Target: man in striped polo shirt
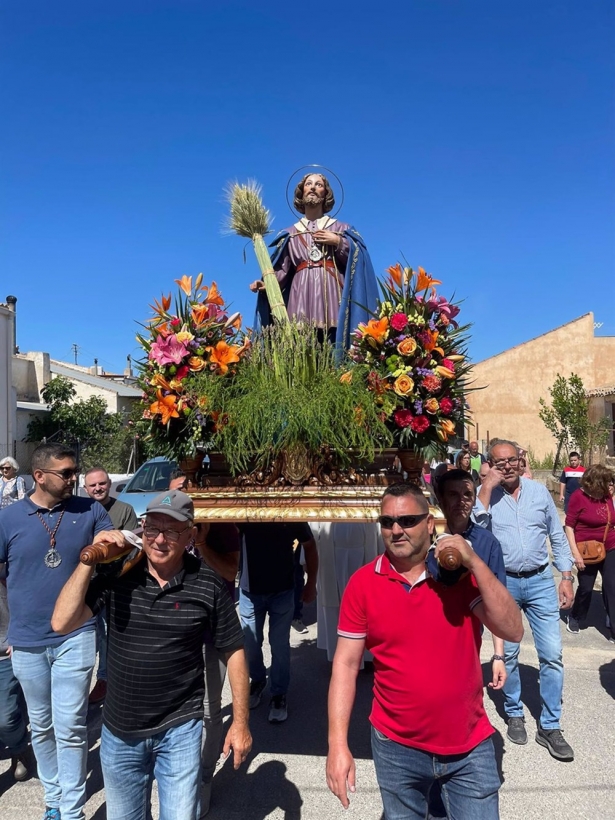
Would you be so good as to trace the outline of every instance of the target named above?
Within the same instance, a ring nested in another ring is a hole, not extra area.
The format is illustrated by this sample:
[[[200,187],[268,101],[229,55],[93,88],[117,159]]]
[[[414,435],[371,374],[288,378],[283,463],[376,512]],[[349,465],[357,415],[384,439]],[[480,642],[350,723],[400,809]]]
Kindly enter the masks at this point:
[[[168,820],[194,820],[198,817],[204,685],[202,648],[205,629],[209,629],[216,648],[225,654],[233,698],[233,720],[225,741],[223,753],[234,752],[234,764],[237,769],[251,750],[251,738],[248,726],[248,677],[241,626],[224,581],[205,564],[185,550],[196,534],[193,503],[188,495],[174,489],[158,495],[147,508],[143,534],[144,559],[120,578],[100,574],[92,581],[92,569],[80,564],[63,589],[56,604],[52,624],[56,632],[70,632],[106,605],[108,610],[108,689],[103,714],[101,757],[107,807],[107,820],[145,820],[150,779],[157,778],[161,818]]]

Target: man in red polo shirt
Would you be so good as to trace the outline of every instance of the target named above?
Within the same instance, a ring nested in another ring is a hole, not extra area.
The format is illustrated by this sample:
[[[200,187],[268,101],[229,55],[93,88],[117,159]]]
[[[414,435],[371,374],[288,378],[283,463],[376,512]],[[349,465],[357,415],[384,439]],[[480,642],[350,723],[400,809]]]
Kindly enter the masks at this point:
[[[435,780],[439,781],[447,814],[457,820],[497,820],[499,779],[492,740],[493,729],[484,711],[480,657],[481,623],[502,639],[520,642],[523,632],[520,612],[512,597],[460,534],[438,541],[436,556],[447,546],[457,547],[468,573],[455,585],[446,587],[427,574],[425,561],[434,530],[434,520],[421,490],[412,484],[396,484],[385,490],[379,519],[386,553],[353,574],[342,598],[337,645],[329,693],[329,752],[327,760],[327,784],[345,808],[349,806],[348,791],[355,792],[355,765],[346,740],[362,655],[366,647],[374,656],[374,700],[371,714],[373,755],[386,818],[426,818],[428,793]]]

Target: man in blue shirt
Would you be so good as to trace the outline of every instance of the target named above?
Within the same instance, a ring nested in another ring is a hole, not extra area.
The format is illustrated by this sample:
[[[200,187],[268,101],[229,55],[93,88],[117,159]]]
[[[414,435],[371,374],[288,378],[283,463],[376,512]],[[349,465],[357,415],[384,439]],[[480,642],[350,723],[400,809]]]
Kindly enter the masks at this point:
[[[446,519],[447,533],[460,535],[469,542],[476,553],[488,566],[501,583],[506,587],[506,575],[501,546],[491,532],[475,523],[471,517],[476,498],[476,489],[469,473],[463,470],[451,470],[441,476],[436,492],[438,502]],[[435,543],[429,550],[426,563],[428,570],[432,577],[448,586],[456,583],[467,570],[462,566],[457,570],[448,570],[441,568],[435,557]],[[493,635],[494,654],[492,658],[492,679],[489,688],[499,689],[503,687],[506,677],[504,658],[504,641]]]
[[[480,523],[491,527],[502,548],[506,570],[508,588],[529,621],[540,664],[539,680],[542,706],[536,741],[547,748],[554,759],[570,761],[574,756],[573,750],[563,737],[560,724],[564,672],[563,668],[559,610],[570,608],[573,599],[572,574],[573,559],[553,500],[545,485],[519,476],[518,467],[519,459],[517,447],[513,442],[500,439],[489,450],[490,469],[482,483],[475,508],[475,516]],[[520,644],[505,642],[507,678],[504,688],[505,710],[508,717],[508,739],[523,746],[527,743],[518,660]],[[547,536],[550,542],[556,567],[563,575],[557,592],[549,564]]]
[[[11,614],[8,636],[14,672],[24,692],[31,726],[32,746],[36,757],[39,776],[44,788],[46,807],[44,820],[83,820],[86,791],[87,734],[86,729],[87,699],[95,657],[95,624],[93,618],[68,635],[58,635],[51,627],[51,617],[57,597],[78,563],[81,549],[95,542],[112,541],[123,544],[123,536],[113,529],[108,515],[98,502],[72,495],[78,469],[74,451],[58,444],[44,444],[34,451],[31,464],[35,487],[30,495],[0,512],[0,562],[6,562],[8,603]]]

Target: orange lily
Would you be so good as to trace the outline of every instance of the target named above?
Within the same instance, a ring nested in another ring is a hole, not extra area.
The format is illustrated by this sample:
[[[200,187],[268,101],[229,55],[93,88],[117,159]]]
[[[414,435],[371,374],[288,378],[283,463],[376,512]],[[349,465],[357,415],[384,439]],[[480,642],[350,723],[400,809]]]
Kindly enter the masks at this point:
[[[164,426],[169,422],[171,418],[179,418],[179,413],[176,406],[177,397],[174,395],[163,396],[162,391],[158,390],[157,393],[157,401],[152,403],[150,407],[150,412],[154,414],[161,414],[161,422]]]
[[[201,304],[195,304],[192,308],[192,316],[194,323],[197,328],[201,326],[205,322],[208,317],[209,309],[207,305]]]
[[[389,321],[387,317],[383,317],[381,320],[372,319],[368,321],[367,325],[361,324],[359,325],[359,329],[364,335],[372,337],[376,342],[381,343],[383,342],[389,326]]]
[[[160,304],[155,298],[154,305],[150,305],[150,308],[157,314],[161,316],[167,313],[170,307],[171,303],[171,293],[166,297],[162,294]]]
[[[181,279],[174,280],[179,286],[184,293],[188,296],[192,293],[192,276],[183,275]]]
[[[219,292],[216,283],[212,281],[212,284],[207,293],[204,301],[208,304],[214,304],[220,306],[224,306],[224,301]]]
[[[387,267],[387,271],[390,275],[392,281],[400,288],[402,280],[403,275],[403,271],[399,262],[395,265],[388,268]]]
[[[220,341],[213,347],[207,347],[206,350],[210,355],[210,362],[216,365],[217,372],[221,375],[227,374],[230,363],[240,362],[239,347],[226,344],[224,341]]]
[[[434,350],[436,346],[437,339],[439,335],[438,331],[427,330],[426,332],[429,336],[431,340],[424,344],[425,350],[426,352],[430,352]]]
[[[150,382],[151,385],[157,387],[164,389],[162,390],[173,391],[169,383],[165,377],[160,373],[156,373]]]
[[[425,290],[430,287],[441,284],[441,281],[433,278],[428,274],[426,273],[424,269],[419,266],[417,274],[417,291],[421,291]]]

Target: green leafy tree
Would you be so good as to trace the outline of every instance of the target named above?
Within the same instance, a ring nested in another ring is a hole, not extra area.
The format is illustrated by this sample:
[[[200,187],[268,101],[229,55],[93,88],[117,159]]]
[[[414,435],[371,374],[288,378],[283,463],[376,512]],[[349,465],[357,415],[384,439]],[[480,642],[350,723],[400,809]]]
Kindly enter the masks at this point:
[[[566,454],[574,449],[578,450],[583,460],[590,460],[594,449],[604,447],[608,438],[609,426],[608,418],[604,417],[595,423],[590,420],[589,409],[590,401],[587,395],[581,378],[573,372],[568,379],[558,374],[554,383],[549,389],[551,400],[550,405],[541,397],[539,416],[556,440],[558,445],[554,468],[557,468],[558,458],[564,450]]]
[[[49,409],[49,413],[42,417],[33,419],[28,426],[26,441],[37,442],[51,438],[56,441],[62,441],[79,449],[81,466],[86,469],[96,464],[102,464],[110,472],[123,472],[127,465],[133,438],[132,430],[126,424],[123,415],[119,413],[108,413],[105,401],[97,396],[75,401],[76,391],[68,379],[58,376],[50,380],[41,391],[41,395]]]

